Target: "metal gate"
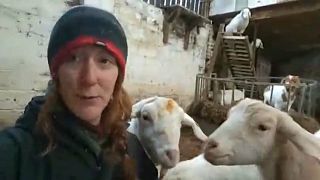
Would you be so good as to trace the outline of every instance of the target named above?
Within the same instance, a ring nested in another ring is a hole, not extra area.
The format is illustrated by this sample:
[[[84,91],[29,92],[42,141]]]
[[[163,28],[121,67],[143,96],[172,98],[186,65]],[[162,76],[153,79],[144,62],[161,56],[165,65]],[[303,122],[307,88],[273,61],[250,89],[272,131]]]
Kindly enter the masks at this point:
[[[223,78],[209,77],[202,74],[198,74],[196,78],[195,95],[195,101],[210,100],[217,102],[221,100],[214,96],[221,92],[223,92],[227,89],[232,90],[232,101],[234,101],[234,91],[238,86],[244,87],[251,90],[249,94],[245,93],[245,97],[263,100],[263,94],[264,90],[267,86],[271,86],[273,88],[274,85],[278,85],[289,86],[279,82],[285,77],[241,77]],[[315,80],[300,78],[301,84],[298,90],[300,92],[295,101],[293,106],[295,110],[299,113],[314,117],[315,115],[316,102],[315,93],[317,86],[317,81]],[[272,95],[271,98],[272,101]]]

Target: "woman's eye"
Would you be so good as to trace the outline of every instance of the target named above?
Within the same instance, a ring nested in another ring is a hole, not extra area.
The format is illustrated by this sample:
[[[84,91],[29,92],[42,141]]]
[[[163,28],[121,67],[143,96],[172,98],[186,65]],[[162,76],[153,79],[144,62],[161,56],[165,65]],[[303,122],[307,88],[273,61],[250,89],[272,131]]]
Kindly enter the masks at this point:
[[[81,59],[77,56],[73,54],[72,53],[70,60],[72,62],[76,62],[80,60]]]
[[[110,60],[105,58],[103,59],[101,59],[100,62],[104,64],[106,64],[110,63]]]

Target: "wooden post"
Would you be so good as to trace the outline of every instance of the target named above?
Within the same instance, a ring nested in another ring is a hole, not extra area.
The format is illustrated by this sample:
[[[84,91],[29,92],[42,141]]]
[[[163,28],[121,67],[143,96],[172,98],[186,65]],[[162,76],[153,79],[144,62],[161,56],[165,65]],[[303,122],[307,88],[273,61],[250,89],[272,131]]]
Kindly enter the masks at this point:
[[[190,38],[190,34],[192,30],[196,27],[198,22],[192,21],[191,22],[187,22],[185,23],[185,27],[184,42],[184,49],[187,50],[188,48]]]
[[[258,24],[255,24],[254,27],[253,41],[252,50],[252,58],[253,66],[256,67],[256,60],[257,58],[256,51],[257,47],[256,49],[256,43],[258,28]]]
[[[220,54],[221,49],[222,37],[222,33],[224,28],[224,24],[221,24],[219,28],[219,31],[217,36],[216,41],[214,45],[214,48],[212,56],[209,61],[209,66],[206,73],[205,74],[206,77],[211,77],[209,76],[213,73],[214,67],[215,64],[219,54]],[[210,87],[205,87],[204,92],[202,92],[206,98],[208,95],[208,88]]]
[[[224,24],[221,24],[219,27],[218,34],[216,40],[214,44],[214,48],[212,56],[209,61],[209,65],[208,65],[209,67],[207,73],[206,71],[206,76],[208,76],[213,72],[214,68],[214,66],[218,57],[218,56],[220,53],[221,49],[222,37],[222,33],[224,30]]]
[[[171,10],[163,10],[164,19],[163,20],[163,43],[168,43],[170,28],[171,30],[171,25],[175,23],[178,17],[180,16],[181,12],[181,8],[179,8],[175,11],[176,10],[169,11]]]

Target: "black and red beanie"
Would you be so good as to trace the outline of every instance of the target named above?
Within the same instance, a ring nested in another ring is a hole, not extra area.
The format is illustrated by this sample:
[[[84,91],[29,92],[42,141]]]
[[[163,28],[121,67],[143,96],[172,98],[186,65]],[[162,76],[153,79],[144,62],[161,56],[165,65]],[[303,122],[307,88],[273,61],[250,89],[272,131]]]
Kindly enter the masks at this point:
[[[105,46],[107,51],[109,51],[116,59],[121,72],[124,76],[128,49],[126,36],[121,25],[114,15],[104,10],[89,6],[81,5],[72,8],[63,14],[53,27],[49,41],[48,50],[47,48],[48,62],[52,78],[55,79],[59,66],[63,63],[64,57],[68,55],[72,49],[85,45],[96,44]]]

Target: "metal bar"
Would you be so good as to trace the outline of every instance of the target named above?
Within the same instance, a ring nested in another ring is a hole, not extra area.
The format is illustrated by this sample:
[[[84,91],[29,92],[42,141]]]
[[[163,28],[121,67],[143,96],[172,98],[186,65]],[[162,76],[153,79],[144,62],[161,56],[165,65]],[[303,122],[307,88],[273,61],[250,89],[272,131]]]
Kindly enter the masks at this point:
[[[269,102],[271,106],[272,103],[272,99],[274,87],[272,84],[271,89],[270,101]]]
[[[288,99],[287,97],[288,101],[287,104],[287,108],[286,109],[288,113],[289,111],[289,105],[291,101],[291,83],[289,86]]]
[[[251,87],[250,98],[253,98],[254,86],[254,84],[252,84]]]
[[[234,94],[235,84],[233,82],[232,91],[232,98],[231,102],[234,102]]]
[[[191,5],[191,0],[186,0],[186,8],[191,10],[192,12]]]
[[[206,97],[204,98],[208,99],[209,98],[210,86],[209,87],[210,83],[210,79],[206,79],[205,81],[205,85],[206,89],[205,87],[206,92],[205,93]]]
[[[196,8],[195,12],[198,13],[199,13],[200,5],[200,0],[196,0]]]
[[[195,101],[198,101],[198,89],[199,83],[198,85],[199,77],[200,76],[196,76],[196,81],[195,85],[196,83],[195,88],[195,92],[194,97],[195,95]]]
[[[195,12],[195,6],[196,0],[191,0],[191,10]]]
[[[201,101],[203,99],[203,95],[204,85],[204,80],[206,79],[201,79]]]
[[[310,86],[309,95],[308,104],[308,108],[307,115],[311,116],[311,110],[312,106],[311,108],[312,104],[312,97],[311,99],[312,93],[312,89]]]
[[[302,89],[302,93],[300,94],[301,98],[299,103],[298,112],[301,113],[302,113],[302,108],[304,103],[305,97],[305,95],[306,87],[303,87]]]
[[[225,104],[225,83],[223,83],[223,87],[222,100],[224,106]]]

